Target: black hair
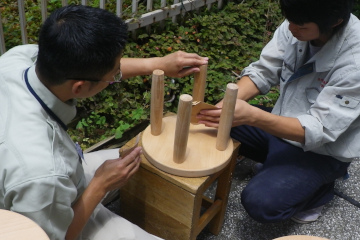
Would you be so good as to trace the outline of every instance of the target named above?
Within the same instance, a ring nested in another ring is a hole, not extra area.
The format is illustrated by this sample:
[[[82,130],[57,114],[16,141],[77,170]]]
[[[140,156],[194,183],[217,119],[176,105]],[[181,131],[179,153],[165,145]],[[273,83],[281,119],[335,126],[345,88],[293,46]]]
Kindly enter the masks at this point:
[[[82,5],[71,5],[57,9],[53,12],[44,23],[40,31],[38,44],[39,48],[37,63],[37,70],[47,83],[53,85],[61,84],[69,78],[83,78],[100,79],[115,67],[116,60],[123,52],[128,37],[127,25],[120,18],[106,10]]]
[[[349,20],[354,2],[354,0],[280,0],[280,4],[282,13],[288,20],[298,25],[302,25],[306,23],[312,22],[318,25],[320,33],[325,34],[333,33],[337,31],[347,24]],[[338,23],[339,19],[343,20],[341,24],[333,28],[332,26]]]

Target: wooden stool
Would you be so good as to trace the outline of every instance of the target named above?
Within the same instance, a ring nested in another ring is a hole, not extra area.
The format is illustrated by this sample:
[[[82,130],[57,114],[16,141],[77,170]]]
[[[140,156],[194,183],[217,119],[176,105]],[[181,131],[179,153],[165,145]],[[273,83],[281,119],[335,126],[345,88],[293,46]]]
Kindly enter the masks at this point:
[[[49,240],[47,235],[42,228],[41,228],[34,222],[30,219],[20,214],[11,211],[5,210],[0,210],[0,239],[12,240]]]
[[[232,174],[236,163],[237,154],[240,143],[234,141],[233,154],[229,163],[225,168],[209,176],[192,178],[175,176],[164,172],[155,167],[142,155],[142,160],[139,171],[133,176],[125,186],[120,189],[120,215],[152,234],[156,235],[165,239],[178,240],[187,239],[194,240],[207,224],[211,233],[218,235],[222,227],[224,220],[232,178]],[[217,185],[214,200],[204,196],[204,192],[217,180]],[[135,137],[122,147],[122,149],[132,147],[136,141]],[[202,207],[204,211],[202,214]]]
[[[327,240],[329,239],[314,236],[300,235],[292,235],[290,236],[286,236],[274,239],[272,240]]]

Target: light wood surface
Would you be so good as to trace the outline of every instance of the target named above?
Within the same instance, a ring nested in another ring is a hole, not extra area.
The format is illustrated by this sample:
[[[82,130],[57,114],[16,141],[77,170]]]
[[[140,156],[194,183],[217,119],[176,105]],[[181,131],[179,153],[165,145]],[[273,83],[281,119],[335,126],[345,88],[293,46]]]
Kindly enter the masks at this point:
[[[193,97],[187,94],[184,94],[180,96],[178,107],[178,111],[176,124],[175,131],[173,153],[173,159],[175,163],[180,164],[184,162],[185,161],[185,157],[188,140],[190,125],[192,103]]]
[[[230,144],[231,139],[228,140],[227,148],[223,151],[216,150],[216,141],[217,129],[205,127],[204,125],[194,125],[190,124],[190,128],[189,132],[188,141],[184,162],[180,164],[175,163],[173,159],[175,129],[176,121],[176,116],[169,116],[162,119],[163,131],[159,136],[153,136],[150,131],[150,125],[143,133],[142,140],[143,152],[147,159],[155,166],[168,173],[180,176],[189,177],[199,177],[212,174],[224,168],[229,161],[233,152],[233,144]]]
[[[151,133],[156,136],[161,134],[162,128],[163,109],[164,101],[164,71],[160,70],[154,70],[153,73],[152,77],[151,92],[150,120],[151,126]]]
[[[330,239],[313,236],[301,235],[293,235],[291,236],[286,236],[274,239],[272,240],[328,240]]]
[[[5,210],[0,209],[0,239],[9,240],[49,240],[47,235],[42,228],[41,228],[34,222],[30,219],[20,214],[11,211]]]
[[[198,118],[197,120],[196,116],[201,110],[208,109],[220,109],[215,106],[210,104],[198,101],[193,101],[193,104],[191,112],[191,121],[189,121],[193,124],[198,124]]]
[[[209,231],[216,235],[220,233],[224,220],[232,178],[232,174],[236,163],[237,154],[240,143],[233,140],[233,154],[229,164],[222,170],[211,175],[197,178],[191,178],[176,176],[165,172],[152,165],[142,154],[141,157],[141,164],[139,170],[120,191],[120,205],[125,207],[120,207],[120,215],[141,227],[148,232],[165,239],[178,240],[196,240],[197,235],[207,226]],[[214,198],[210,199],[204,196],[204,192],[210,187],[216,185],[216,190]],[[136,144],[136,139],[134,138],[122,147],[124,148],[130,148]]]
[[[233,83],[228,83],[225,95],[223,102],[222,110],[219,123],[217,139],[216,144],[216,148],[221,151],[222,151],[226,150],[229,143],[230,136],[230,132],[234,115],[235,105],[237,97],[238,90],[238,86],[237,85]]]
[[[200,68],[200,72],[194,74],[194,83],[192,96],[194,101],[199,101],[204,102],[205,92],[206,83],[207,73],[207,65],[203,65],[198,68]]]

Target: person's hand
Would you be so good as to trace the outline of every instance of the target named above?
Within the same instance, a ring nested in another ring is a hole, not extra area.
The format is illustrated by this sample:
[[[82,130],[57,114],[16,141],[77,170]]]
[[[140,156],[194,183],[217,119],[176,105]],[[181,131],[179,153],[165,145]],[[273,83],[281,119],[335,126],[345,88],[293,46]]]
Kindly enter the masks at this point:
[[[208,63],[208,58],[206,57],[201,57],[197,54],[193,53],[188,53],[181,51],[177,51],[177,52],[170,54],[160,58],[161,63],[159,65],[163,66],[161,69],[164,71],[165,75],[171,77],[180,78],[200,71],[199,66],[204,65]]]
[[[93,181],[97,181],[99,187],[101,185],[105,192],[120,188],[125,185],[130,178],[139,169],[140,161],[140,156],[142,148],[137,146],[133,151],[123,158],[119,158],[110,160],[107,160],[97,169],[93,178]]]
[[[249,104],[245,101],[238,99],[236,101],[232,126],[237,126],[245,124],[249,124],[253,118],[251,117],[253,112],[251,111],[254,107]],[[203,110],[196,116],[199,120],[199,124],[203,124],[208,127],[211,127],[218,128],[221,114],[222,111],[223,101],[222,101],[215,105],[220,109],[210,110]]]

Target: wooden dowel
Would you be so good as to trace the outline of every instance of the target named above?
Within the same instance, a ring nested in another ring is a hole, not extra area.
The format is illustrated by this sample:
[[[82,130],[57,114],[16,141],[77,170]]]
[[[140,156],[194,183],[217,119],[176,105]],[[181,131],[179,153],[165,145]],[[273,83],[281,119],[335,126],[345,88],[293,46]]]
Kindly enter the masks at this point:
[[[161,134],[162,126],[163,110],[164,100],[164,71],[160,70],[154,70],[153,73],[152,77],[151,94],[150,118],[151,130],[151,134],[155,136],[157,136]]]
[[[187,94],[184,94],[180,96],[180,98],[178,108],[176,126],[175,133],[174,146],[173,159],[175,163],[181,163],[185,161],[185,157],[188,139],[190,124],[191,112],[193,97]]]
[[[199,101],[204,102],[205,91],[207,74],[207,65],[203,65],[199,67],[201,72],[195,73],[194,78],[194,84],[192,96],[193,96],[193,101]]]
[[[219,125],[216,142],[216,149],[220,151],[224,151],[227,148],[230,137],[230,132],[234,115],[235,106],[237,97],[238,87],[237,85],[233,83],[228,83],[223,103],[222,111],[221,113]]]

